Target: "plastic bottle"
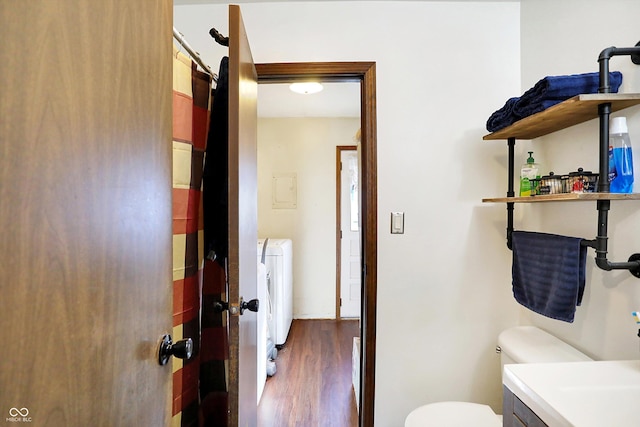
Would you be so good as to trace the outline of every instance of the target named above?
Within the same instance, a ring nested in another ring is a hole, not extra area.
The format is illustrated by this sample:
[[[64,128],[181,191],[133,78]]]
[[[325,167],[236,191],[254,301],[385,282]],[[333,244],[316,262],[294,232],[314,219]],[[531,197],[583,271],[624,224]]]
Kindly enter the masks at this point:
[[[532,156],[533,152],[529,152],[529,157],[526,162],[521,168],[520,179],[520,196],[523,197],[535,195],[535,189],[532,184],[531,179],[540,178],[539,171],[539,167]]]
[[[610,193],[632,193],[634,178],[632,149],[628,132],[626,117],[617,117],[612,119],[610,128],[609,157],[610,164],[609,171]]]

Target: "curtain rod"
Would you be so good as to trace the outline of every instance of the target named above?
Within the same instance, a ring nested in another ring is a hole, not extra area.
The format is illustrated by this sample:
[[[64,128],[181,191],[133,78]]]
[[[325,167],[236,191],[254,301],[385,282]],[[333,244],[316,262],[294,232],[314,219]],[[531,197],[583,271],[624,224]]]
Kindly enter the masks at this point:
[[[211,69],[208,65],[203,62],[199,54],[193,50],[193,49],[180,32],[173,26],[173,36],[186,50],[196,63],[198,63],[205,72],[212,76],[213,80],[217,82],[217,76]]]

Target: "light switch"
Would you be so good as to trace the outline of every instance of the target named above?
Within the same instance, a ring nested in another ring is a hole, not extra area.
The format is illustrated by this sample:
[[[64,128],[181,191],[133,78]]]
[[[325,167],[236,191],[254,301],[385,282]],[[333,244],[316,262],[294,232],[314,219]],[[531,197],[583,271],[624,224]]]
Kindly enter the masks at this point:
[[[391,234],[404,234],[404,212],[391,212]]]

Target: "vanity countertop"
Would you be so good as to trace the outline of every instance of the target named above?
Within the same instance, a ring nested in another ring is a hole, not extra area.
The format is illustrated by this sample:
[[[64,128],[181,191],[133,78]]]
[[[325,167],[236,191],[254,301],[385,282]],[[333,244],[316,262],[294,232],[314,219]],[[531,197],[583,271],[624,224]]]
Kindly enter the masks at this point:
[[[542,363],[505,365],[503,375],[503,383],[550,427],[570,427],[640,426],[640,359],[629,361],[600,361],[557,363]]]

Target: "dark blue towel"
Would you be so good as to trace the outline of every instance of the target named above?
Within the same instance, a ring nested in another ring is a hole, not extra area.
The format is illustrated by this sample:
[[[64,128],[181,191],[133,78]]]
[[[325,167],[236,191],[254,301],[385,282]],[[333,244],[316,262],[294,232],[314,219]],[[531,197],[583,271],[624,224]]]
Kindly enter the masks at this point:
[[[515,105],[519,99],[519,97],[513,97],[508,100],[503,107],[492,114],[489,118],[486,125],[487,129],[491,132],[506,127],[505,123],[511,124],[516,119],[513,115],[513,109]]]
[[[540,80],[520,97],[509,99],[502,108],[493,113],[487,121],[486,127],[489,132],[494,132],[510,125],[523,118],[541,111],[551,106],[580,94],[597,93],[599,88],[599,73],[590,73],[556,76],[547,76]],[[610,84],[610,91],[616,94],[622,82],[622,74],[617,71],[609,72]]]
[[[599,86],[599,73],[590,73],[556,76],[547,76],[539,81],[530,89],[522,95],[521,100],[524,102],[531,102],[538,99],[557,100],[564,100],[579,94],[592,93],[597,93]],[[609,72],[611,90],[616,93],[622,81],[622,74],[617,71]]]
[[[581,304],[585,283],[586,246],[582,246],[580,238],[561,236],[552,234],[514,231],[512,235],[513,263],[512,267],[513,291],[516,301],[533,311],[547,317],[573,323],[576,307]]]
[[[550,100],[543,99],[528,103],[519,102],[515,104],[512,110],[512,114],[516,121],[534,114],[543,111],[548,108],[563,101],[561,100]]]

